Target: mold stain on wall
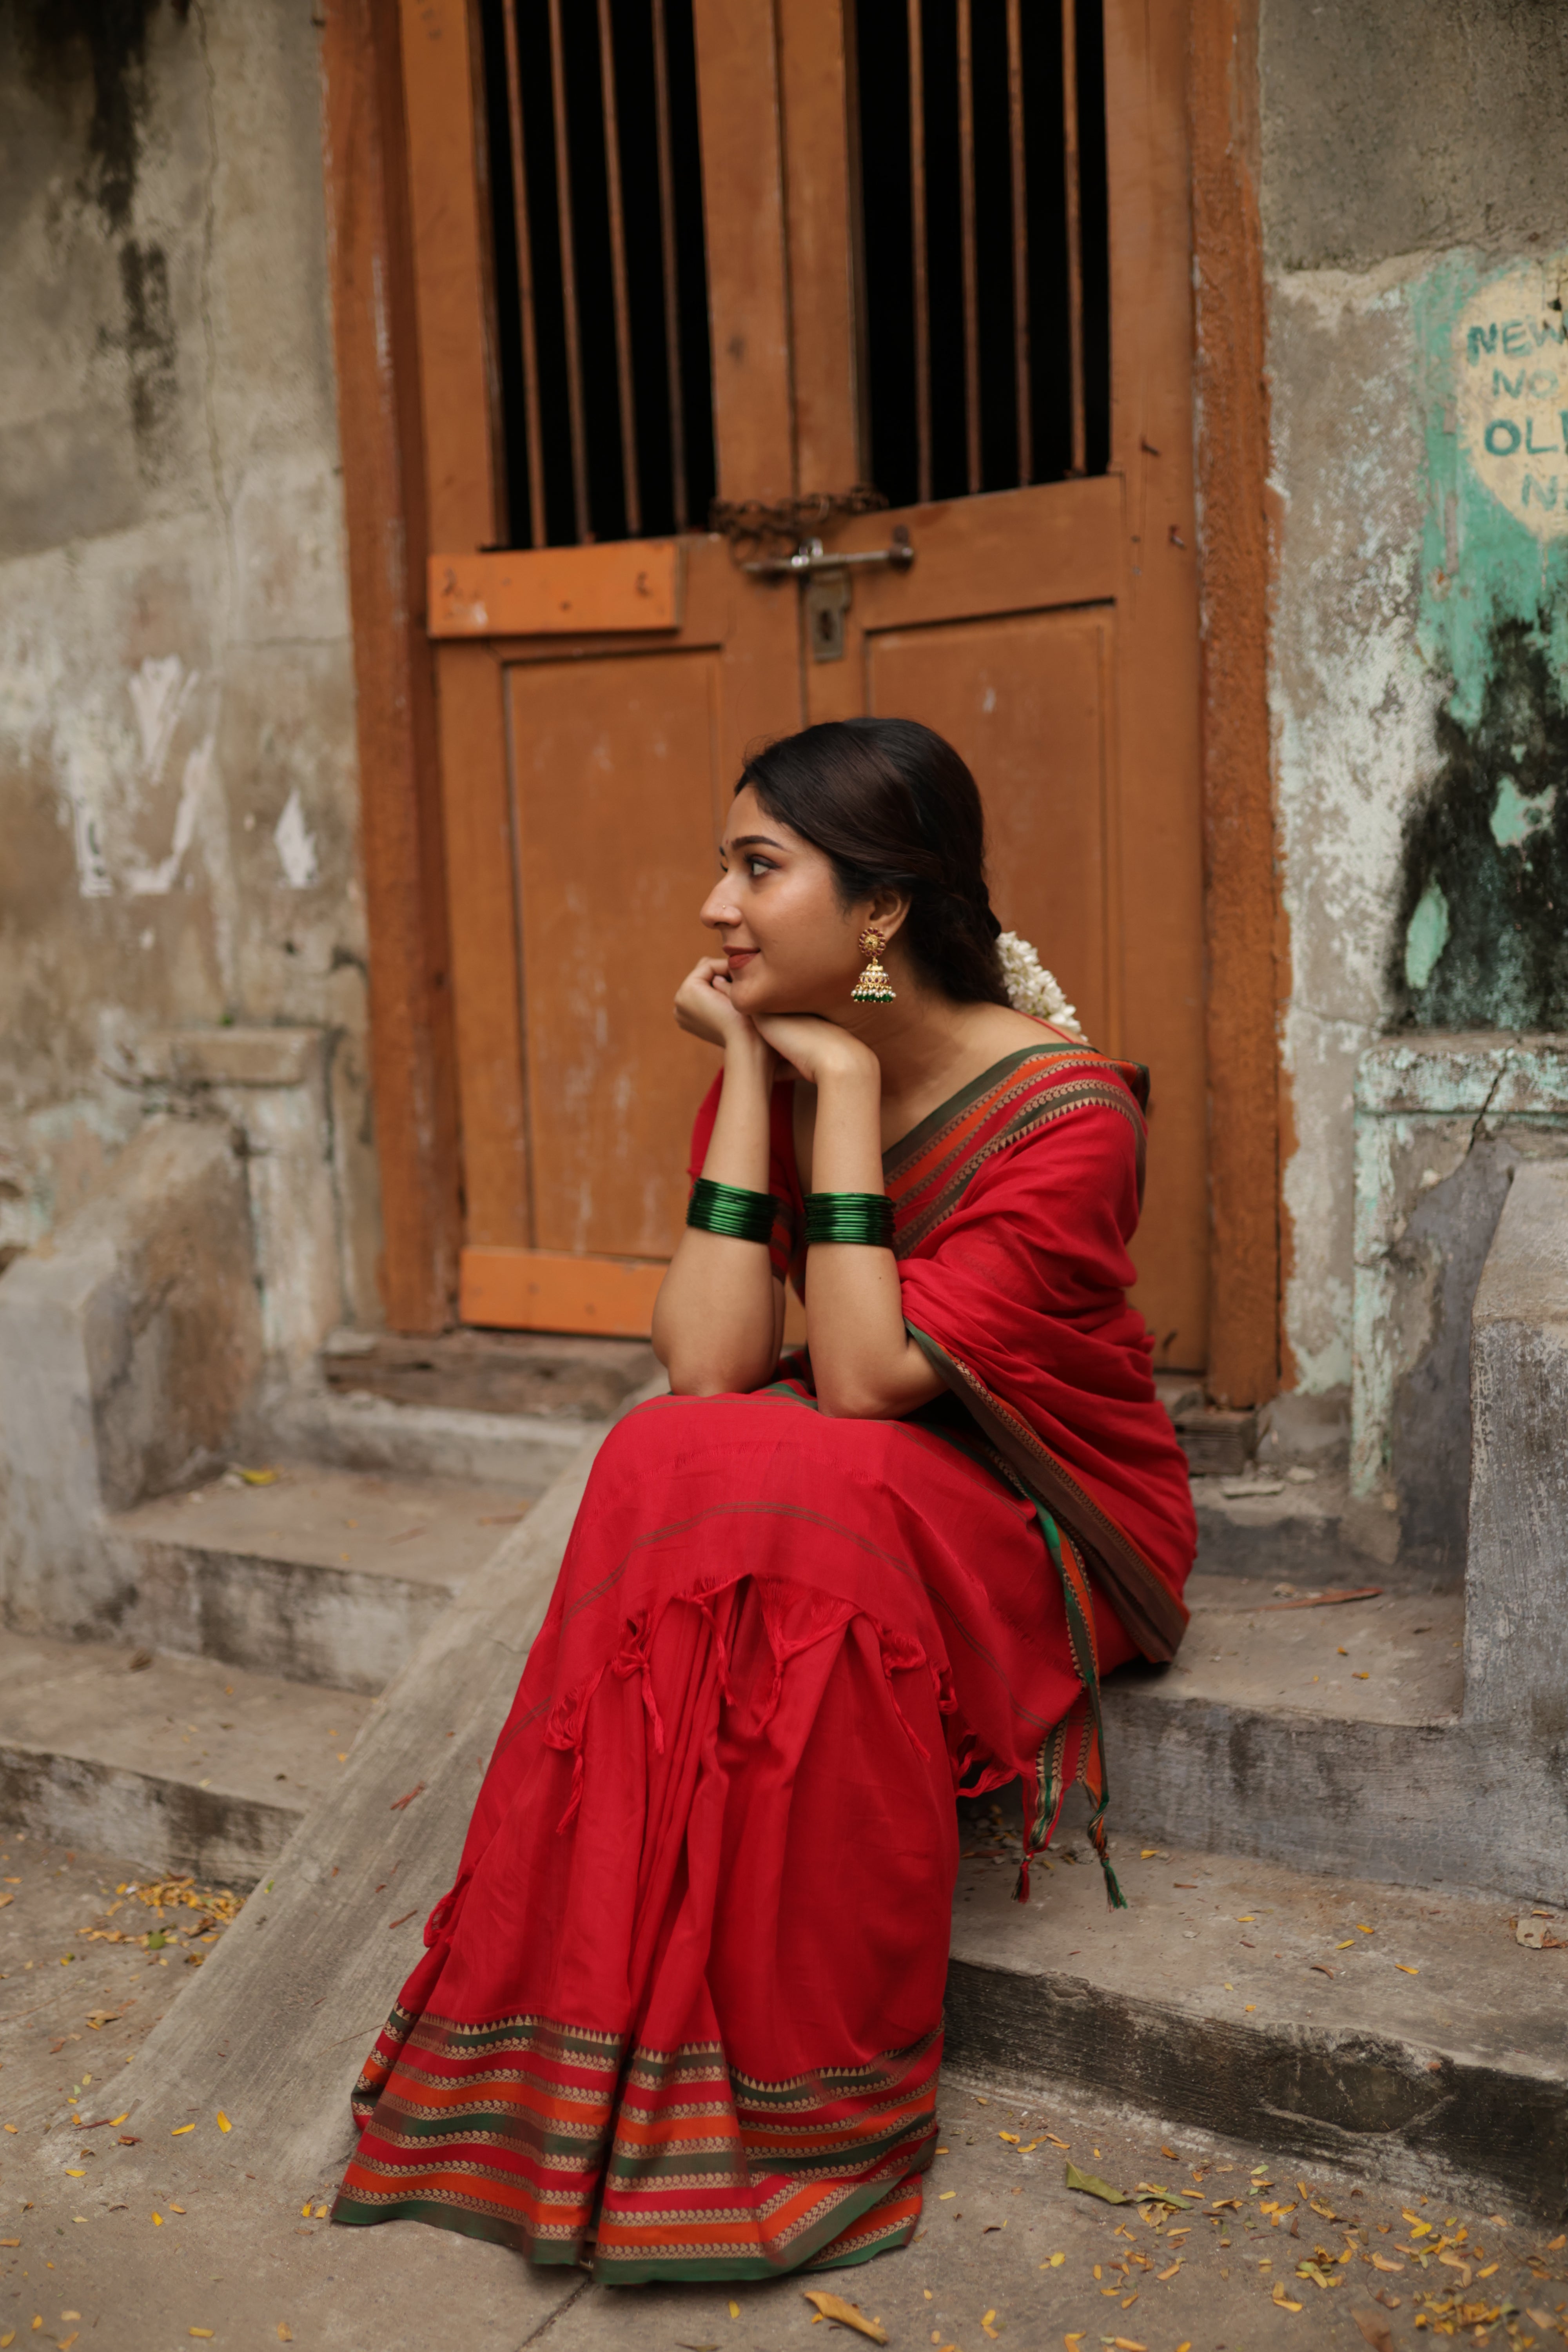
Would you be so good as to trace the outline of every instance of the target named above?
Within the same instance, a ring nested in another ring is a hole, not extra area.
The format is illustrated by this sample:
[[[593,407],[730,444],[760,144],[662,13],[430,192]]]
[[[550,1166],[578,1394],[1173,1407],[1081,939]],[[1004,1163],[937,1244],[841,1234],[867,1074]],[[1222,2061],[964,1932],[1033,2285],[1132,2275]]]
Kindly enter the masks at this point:
[[[1451,1029],[1485,1027],[1542,1031],[1568,1026],[1568,719],[1561,677],[1549,657],[1543,623],[1506,620],[1498,624],[1487,646],[1482,709],[1471,724],[1445,710],[1437,719],[1443,765],[1407,818],[1388,981],[1401,1025]]]
[[[1438,723],[1440,767],[1407,813],[1386,978],[1394,1026],[1549,1030],[1568,1026],[1568,330],[1563,303],[1568,257],[1521,262],[1484,278],[1463,258],[1443,264],[1416,293],[1428,484],[1419,641],[1425,660],[1451,684]]]
[[[99,205],[110,231],[121,232],[130,223],[140,163],[146,103],[143,71],[149,24],[161,11],[163,0],[20,0],[16,18],[23,69],[32,88],[65,110],[74,112],[81,83],[91,80],[91,110],[86,127],[82,194]],[[184,25],[189,14],[190,0],[170,0],[174,19]]]

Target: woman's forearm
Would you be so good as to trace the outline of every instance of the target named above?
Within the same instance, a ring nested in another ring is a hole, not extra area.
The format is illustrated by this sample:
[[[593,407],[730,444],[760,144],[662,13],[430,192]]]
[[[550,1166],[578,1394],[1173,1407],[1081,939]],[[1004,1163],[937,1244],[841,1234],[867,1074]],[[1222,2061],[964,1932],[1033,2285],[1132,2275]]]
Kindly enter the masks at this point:
[[[936,1393],[941,1384],[904,1327],[898,1265],[891,1251],[858,1244],[817,1243],[809,1250],[806,1293],[808,1339],[814,1380],[821,1411],[835,1417],[890,1418],[911,1410]],[[819,1082],[812,1162],[812,1187],[816,1192],[882,1192],[879,1088],[874,1065],[871,1071],[824,1076]]]
[[[686,1227],[660,1290],[653,1319],[653,1345],[677,1394],[718,1394],[752,1390],[770,1378],[778,1360],[783,1322],[783,1286],[773,1277],[767,1244]],[[761,1193],[768,1191],[773,1055],[758,1044],[732,1046],[726,1054],[723,1086],[702,1173],[710,1181]]]

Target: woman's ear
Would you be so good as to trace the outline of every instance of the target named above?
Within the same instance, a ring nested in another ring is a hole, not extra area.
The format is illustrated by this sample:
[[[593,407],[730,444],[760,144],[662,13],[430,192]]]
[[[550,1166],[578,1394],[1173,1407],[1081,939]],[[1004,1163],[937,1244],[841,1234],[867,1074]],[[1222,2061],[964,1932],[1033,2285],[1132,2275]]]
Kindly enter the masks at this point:
[[[884,889],[875,894],[869,902],[867,924],[879,933],[885,944],[890,943],[902,927],[909,914],[911,903],[909,893]]]

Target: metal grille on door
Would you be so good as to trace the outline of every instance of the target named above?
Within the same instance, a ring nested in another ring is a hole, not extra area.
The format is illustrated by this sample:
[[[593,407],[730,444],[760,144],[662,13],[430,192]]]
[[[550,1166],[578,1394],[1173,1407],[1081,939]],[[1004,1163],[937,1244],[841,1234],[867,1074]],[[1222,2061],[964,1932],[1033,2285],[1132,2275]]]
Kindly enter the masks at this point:
[[[681,531],[703,522],[716,481],[691,0],[481,0],[498,354],[507,465],[508,543],[541,547]]]
[[[894,507],[1103,472],[1110,441],[1109,278],[1101,0],[852,0],[850,100],[860,477]],[[692,0],[482,0],[497,346],[507,471],[507,544],[516,547],[580,544],[703,528],[716,483]]]

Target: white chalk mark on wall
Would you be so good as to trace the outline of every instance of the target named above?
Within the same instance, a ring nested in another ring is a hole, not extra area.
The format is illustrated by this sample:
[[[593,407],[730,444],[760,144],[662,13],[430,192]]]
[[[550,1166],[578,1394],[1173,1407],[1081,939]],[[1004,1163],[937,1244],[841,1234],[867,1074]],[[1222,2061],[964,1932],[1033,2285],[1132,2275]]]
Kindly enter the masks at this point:
[[[129,688],[140,735],[143,772],[148,781],[155,783],[161,774],[179,719],[201,673],[195,670],[185,673],[179,655],[144,659],[131,679]]]
[[[127,874],[127,886],[132,895],[153,896],[167,894],[173,887],[182,861],[193,839],[201,801],[211,776],[214,739],[210,734],[186,755],[170,853],[156,866],[149,868],[133,867]]]
[[[310,887],[317,882],[319,867],[315,838],[305,821],[298,787],[292,789],[272,835],[288,887],[297,889]]]
[[[86,773],[89,762],[81,748],[72,750],[67,761],[66,791],[71,816],[74,849],[81,897],[100,898],[112,895],[113,887],[101,847],[100,806],[101,780]]]

